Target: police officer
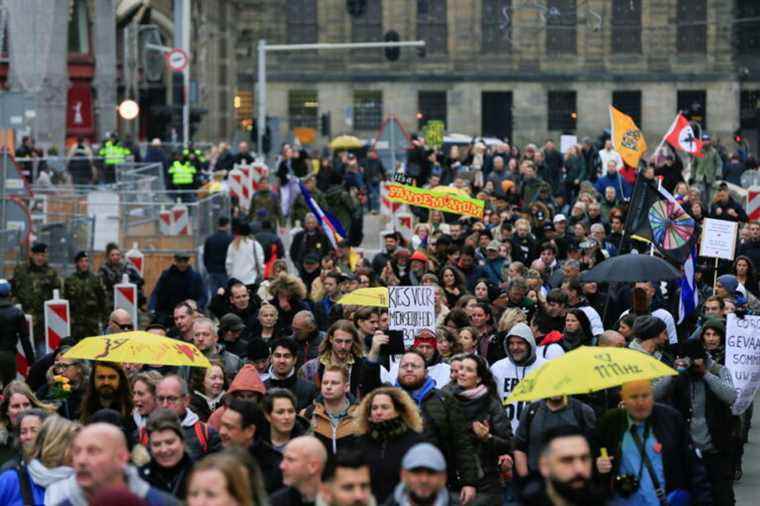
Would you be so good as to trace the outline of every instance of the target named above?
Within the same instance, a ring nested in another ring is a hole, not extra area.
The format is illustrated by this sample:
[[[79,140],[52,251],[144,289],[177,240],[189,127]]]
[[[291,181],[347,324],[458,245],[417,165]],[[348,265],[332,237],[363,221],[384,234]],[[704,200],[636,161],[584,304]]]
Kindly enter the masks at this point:
[[[171,187],[177,190],[193,190],[196,186],[196,175],[198,171],[196,167],[191,161],[189,156],[182,156],[176,155],[174,160],[169,169],[170,183]],[[188,201],[192,200],[191,196],[187,194],[182,194],[178,196],[184,201]]]
[[[29,338],[28,326],[23,312],[12,304],[10,299],[11,291],[11,285],[6,279],[0,279],[0,379],[5,386],[16,377],[16,351],[18,340],[21,339],[23,349],[29,364],[33,363],[35,359],[33,347]]]
[[[13,295],[22,306],[24,312],[32,315],[34,324],[34,331],[35,341],[44,342],[44,302],[53,298],[53,290],[61,288],[61,280],[58,274],[47,262],[47,245],[43,243],[34,243],[31,249],[29,261],[25,263],[19,263],[14,270],[14,274],[11,282]]]
[[[64,280],[64,298],[69,300],[72,323],[71,328],[71,334],[74,339],[80,339],[84,337],[100,335],[100,323],[105,320],[107,299],[105,289],[100,279],[90,270],[88,253],[81,251],[74,258],[76,271]]]
[[[120,145],[118,138],[115,133],[111,133],[107,138],[100,150],[98,152],[98,156],[103,158],[103,167],[104,165],[103,178],[103,182],[113,182],[115,179],[115,173],[117,165],[122,164],[126,161],[126,157],[132,153],[128,149]]]

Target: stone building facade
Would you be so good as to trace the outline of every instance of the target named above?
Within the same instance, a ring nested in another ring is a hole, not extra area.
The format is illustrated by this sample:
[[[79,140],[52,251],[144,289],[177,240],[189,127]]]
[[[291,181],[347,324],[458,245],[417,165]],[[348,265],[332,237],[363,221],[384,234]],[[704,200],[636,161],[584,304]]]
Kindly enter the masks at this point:
[[[714,0],[483,0],[247,0],[235,14],[239,30],[237,59],[238,95],[252,95],[256,79],[256,41],[266,39],[269,44],[383,40],[388,30],[396,31],[401,40],[427,40],[424,58],[414,49],[402,49],[396,62],[387,60],[382,49],[341,51],[325,50],[294,53],[271,53],[268,57],[268,115],[276,119],[281,134],[301,125],[319,130],[325,120],[332,136],[348,131],[367,138],[375,135],[382,119],[394,114],[408,131],[415,131],[429,119],[444,119],[449,132],[507,137],[520,144],[566,133],[595,137],[610,125],[607,104],[613,104],[635,117],[654,146],[680,109],[703,123],[706,131],[728,143],[740,126],[751,140],[757,131],[758,50],[755,2]],[[737,22],[740,15],[751,22]]]

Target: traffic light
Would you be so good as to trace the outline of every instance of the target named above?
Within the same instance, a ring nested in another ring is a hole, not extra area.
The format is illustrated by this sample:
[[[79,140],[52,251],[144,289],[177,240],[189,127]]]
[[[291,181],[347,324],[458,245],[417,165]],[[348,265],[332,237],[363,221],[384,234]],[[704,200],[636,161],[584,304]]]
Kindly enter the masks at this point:
[[[390,61],[397,61],[400,56],[400,48],[396,47],[388,47],[384,49],[386,59]],[[394,30],[390,30],[386,32],[384,37],[386,42],[396,42],[400,41],[400,36],[398,32]]]
[[[734,133],[734,139],[735,143],[741,145],[743,142],[744,141],[743,136],[741,132],[741,130],[736,130]]]
[[[331,117],[330,112],[325,112],[320,117],[320,134],[323,136],[330,137],[330,129]]]
[[[346,7],[349,14],[353,17],[358,17],[362,16],[365,12],[366,8],[366,0],[346,0]]]

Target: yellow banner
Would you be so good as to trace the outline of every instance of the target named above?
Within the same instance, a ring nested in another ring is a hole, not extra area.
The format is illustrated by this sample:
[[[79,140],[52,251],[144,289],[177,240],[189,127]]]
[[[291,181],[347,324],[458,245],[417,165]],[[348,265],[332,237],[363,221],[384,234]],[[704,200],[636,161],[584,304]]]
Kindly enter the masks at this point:
[[[646,150],[647,146],[643,135],[631,117],[610,106],[611,136],[614,148],[618,151],[626,165],[634,168],[638,168],[639,160]],[[603,167],[605,174],[607,168]]]
[[[393,202],[398,202],[416,206],[479,218],[483,218],[485,201],[458,194],[398,184],[393,183],[388,185],[388,199]]]

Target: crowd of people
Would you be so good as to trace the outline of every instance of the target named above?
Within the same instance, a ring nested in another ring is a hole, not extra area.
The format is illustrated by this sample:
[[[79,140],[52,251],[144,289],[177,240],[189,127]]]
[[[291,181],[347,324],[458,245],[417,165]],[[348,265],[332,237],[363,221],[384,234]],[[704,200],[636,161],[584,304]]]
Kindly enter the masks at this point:
[[[726,158],[704,137],[705,156],[685,165],[673,151],[659,153],[639,168],[626,167],[609,140],[597,146],[588,139],[561,154],[553,141],[519,148],[506,143],[433,149],[415,135],[402,170],[419,187],[452,186],[486,202],[481,220],[414,206],[414,236],[387,229],[381,250],[372,256],[354,247],[362,243],[364,213],[379,210],[379,183],[392,175],[371,149],[366,156],[348,152],[314,161],[303,151],[286,145],[248,212],[236,208],[204,242],[202,275],[185,254],[178,254],[147,295],[142,277],[124,259],[119,245],[109,244],[96,274],[85,251],[74,257],[75,272],[63,280],[47,260],[47,245],[36,243],[18,263],[11,281],[0,280],[0,374],[4,387],[0,404],[0,503],[9,505],[174,504],[234,506],[315,504],[329,506],[408,505],[578,505],[735,504],[733,486],[742,476],[742,456],[752,414],[732,415],[736,392],[725,363],[726,316],[758,310],[760,223],[751,223],[724,184],[737,160],[749,171],[753,162],[744,152]],[[736,261],[697,265],[698,309],[677,326],[678,282],[597,283],[584,281],[581,274],[607,259],[636,249],[649,254],[651,248],[624,233],[629,200],[636,183],[658,178],[697,222],[709,216],[740,222]],[[678,375],[582,395],[551,397],[533,402],[505,402],[527,374],[581,346],[630,348],[676,368]],[[197,368],[68,359],[65,353],[83,337],[140,330],[194,344],[212,366]],[[388,308],[342,305],[339,298],[361,287],[427,285],[434,287],[436,326],[419,330],[403,353],[391,352]],[[44,348],[43,305],[57,288],[71,305],[71,335],[52,353]],[[330,239],[302,196],[283,191],[293,180],[301,180],[317,203],[340,221],[348,236]],[[141,292],[139,318],[112,306],[113,288],[126,274]],[[20,341],[30,367],[25,377],[17,380],[16,349]],[[24,312],[33,315],[35,342],[30,344]],[[295,224],[302,225],[287,241],[277,230]],[[222,155],[216,151],[206,159],[212,171]]]

